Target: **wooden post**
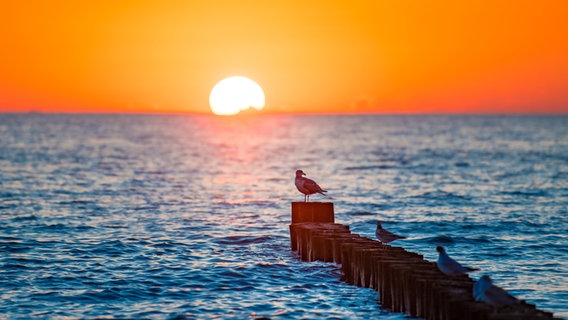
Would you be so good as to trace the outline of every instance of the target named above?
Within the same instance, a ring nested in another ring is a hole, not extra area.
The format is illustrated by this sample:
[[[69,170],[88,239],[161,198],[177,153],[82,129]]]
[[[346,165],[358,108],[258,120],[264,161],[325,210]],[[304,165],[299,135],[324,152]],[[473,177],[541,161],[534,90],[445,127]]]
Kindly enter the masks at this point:
[[[329,223],[334,223],[334,207],[333,203],[329,202],[292,202],[292,224],[306,222]]]

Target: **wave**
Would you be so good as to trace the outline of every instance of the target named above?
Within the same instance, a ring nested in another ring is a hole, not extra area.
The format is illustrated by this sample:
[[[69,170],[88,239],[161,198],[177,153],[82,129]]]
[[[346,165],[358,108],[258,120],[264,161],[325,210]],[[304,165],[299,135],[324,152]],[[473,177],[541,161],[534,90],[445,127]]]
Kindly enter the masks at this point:
[[[457,162],[453,164],[455,165],[453,166],[458,167],[470,167],[470,164],[467,162]]]
[[[369,166],[352,166],[344,168],[344,170],[349,171],[355,171],[374,170],[384,170],[389,169],[396,168],[395,166],[387,165],[373,165]]]
[[[504,195],[520,196],[529,197],[544,197],[548,196],[548,194],[545,190],[539,189],[535,189],[537,190],[530,190],[522,191],[518,190],[512,191],[505,191],[499,192],[499,194]]]
[[[19,222],[25,222],[34,221],[38,220],[38,217],[33,214],[29,214],[31,215],[27,215],[17,216],[11,219],[12,221],[16,223]]]
[[[424,240],[428,243],[437,244],[453,244],[456,242],[452,237],[446,236],[436,236],[434,237],[427,238]]]
[[[377,214],[375,212],[363,211],[349,211],[344,213],[347,215],[352,216],[372,216]]]
[[[273,238],[270,236],[226,236],[228,237],[224,237],[216,239],[215,242],[222,245],[245,245],[263,243],[270,241]]]

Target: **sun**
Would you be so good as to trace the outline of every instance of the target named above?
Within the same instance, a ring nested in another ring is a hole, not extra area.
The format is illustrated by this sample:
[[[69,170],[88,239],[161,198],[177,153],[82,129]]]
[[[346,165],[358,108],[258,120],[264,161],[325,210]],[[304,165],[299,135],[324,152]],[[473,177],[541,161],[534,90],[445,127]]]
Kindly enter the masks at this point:
[[[215,85],[210,94],[209,101],[212,112],[217,115],[233,115],[238,114],[241,110],[245,110],[251,107],[260,110],[264,108],[265,102],[265,96],[261,87],[255,82],[247,77],[239,76],[233,76],[224,79]]]

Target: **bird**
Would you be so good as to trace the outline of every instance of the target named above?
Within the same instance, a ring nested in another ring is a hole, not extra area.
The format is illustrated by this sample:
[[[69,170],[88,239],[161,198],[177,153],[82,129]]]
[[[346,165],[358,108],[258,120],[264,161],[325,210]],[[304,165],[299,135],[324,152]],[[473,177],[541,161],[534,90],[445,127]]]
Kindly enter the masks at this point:
[[[383,228],[382,229],[382,225],[380,221],[377,221],[377,225],[375,234],[376,234],[377,239],[381,242],[385,244],[387,244],[393,241],[400,239],[404,239],[407,237],[397,235]]]
[[[308,178],[302,177],[306,174],[301,170],[297,170],[296,172],[295,185],[300,192],[304,194],[304,202],[309,202],[309,196],[312,194],[318,193],[326,196],[325,193],[327,190],[322,189],[316,182]]]
[[[438,251],[439,255],[437,262],[437,265],[440,271],[449,276],[457,276],[465,274],[468,272],[473,271],[479,270],[479,269],[467,267],[462,265],[450,257],[448,255],[445,250],[442,246],[437,246],[436,249]]]
[[[484,302],[494,307],[498,308],[508,306],[521,303],[519,302],[521,301],[511,295],[503,289],[494,285],[491,278],[487,275],[483,275],[475,284],[473,288],[473,295],[475,300]]]

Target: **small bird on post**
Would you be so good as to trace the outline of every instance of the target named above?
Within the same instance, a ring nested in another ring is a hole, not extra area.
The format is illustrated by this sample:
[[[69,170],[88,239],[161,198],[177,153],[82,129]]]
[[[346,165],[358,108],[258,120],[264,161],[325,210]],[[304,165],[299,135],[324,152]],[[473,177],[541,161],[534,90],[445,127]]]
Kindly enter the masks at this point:
[[[400,239],[404,239],[407,237],[397,235],[383,228],[381,222],[377,220],[376,236],[379,241],[385,244],[387,244],[393,241]]]
[[[325,193],[328,190],[323,190],[316,182],[308,178],[302,177],[306,174],[301,170],[296,170],[295,185],[300,192],[304,194],[304,202],[309,202],[309,196],[312,194],[318,193],[326,196]]]
[[[467,267],[462,265],[453,259],[447,254],[442,246],[437,246],[436,249],[438,251],[439,255],[437,262],[437,265],[440,271],[447,275],[452,277],[462,275],[472,271],[480,270],[479,269]]]

